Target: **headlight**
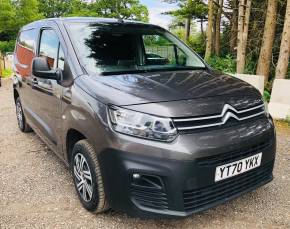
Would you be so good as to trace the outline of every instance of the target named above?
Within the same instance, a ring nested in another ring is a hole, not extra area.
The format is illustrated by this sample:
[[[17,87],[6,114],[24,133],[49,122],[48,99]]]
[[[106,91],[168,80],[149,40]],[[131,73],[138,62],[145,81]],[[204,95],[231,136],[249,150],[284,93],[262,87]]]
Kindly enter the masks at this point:
[[[169,142],[174,140],[177,135],[177,131],[171,119],[167,118],[163,118],[146,114],[133,111],[117,107],[109,107],[109,114],[113,129],[118,132],[126,134],[143,138],[156,140]]]

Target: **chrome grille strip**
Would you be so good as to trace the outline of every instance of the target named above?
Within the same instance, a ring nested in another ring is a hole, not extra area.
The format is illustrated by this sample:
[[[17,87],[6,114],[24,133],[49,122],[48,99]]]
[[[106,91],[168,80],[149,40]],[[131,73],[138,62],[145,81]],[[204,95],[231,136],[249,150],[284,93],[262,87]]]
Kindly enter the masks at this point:
[[[174,119],[174,122],[182,122],[193,121],[197,121],[209,119],[220,118],[224,117],[225,113],[231,110],[239,114],[247,112],[264,107],[264,104],[258,105],[258,106],[243,110],[237,110],[231,106],[227,104],[223,107],[222,113],[219,115],[208,116],[204,117],[194,118]]]
[[[258,111],[258,113],[249,115],[244,117],[238,117],[240,113],[241,114],[259,109],[264,108],[264,105],[265,104],[258,105],[258,106],[247,109],[241,110],[237,110],[231,106],[227,104],[226,104],[223,109],[221,114],[219,115],[207,116],[205,117],[193,118],[173,119],[174,123],[176,123],[177,125],[177,129],[180,130],[191,130],[195,129],[211,127],[223,125],[231,118],[233,118],[237,120],[237,121],[241,121],[249,119],[266,113],[264,109],[262,111]],[[218,119],[220,118],[222,120],[217,120],[217,122],[209,123],[211,124],[197,125],[193,125],[182,127],[178,127],[178,125],[181,122],[199,121],[209,120],[214,119]]]

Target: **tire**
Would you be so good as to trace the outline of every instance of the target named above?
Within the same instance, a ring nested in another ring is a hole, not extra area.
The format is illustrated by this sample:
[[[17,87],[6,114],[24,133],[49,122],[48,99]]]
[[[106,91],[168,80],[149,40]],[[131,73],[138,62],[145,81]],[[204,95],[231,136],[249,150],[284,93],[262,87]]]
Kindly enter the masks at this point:
[[[101,213],[109,209],[106,198],[104,190],[103,182],[97,156],[93,148],[90,143],[86,140],[80,140],[74,145],[71,160],[71,170],[73,177],[75,188],[77,192],[79,199],[86,210],[96,213]]]
[[[15,102],[16,108],[16,115],[19,129],[23,132],[30,132],[32,131],[31,127],[27,124],[26,119],[24,115],[24,114],[21,102],[19,97],[18,96]]]

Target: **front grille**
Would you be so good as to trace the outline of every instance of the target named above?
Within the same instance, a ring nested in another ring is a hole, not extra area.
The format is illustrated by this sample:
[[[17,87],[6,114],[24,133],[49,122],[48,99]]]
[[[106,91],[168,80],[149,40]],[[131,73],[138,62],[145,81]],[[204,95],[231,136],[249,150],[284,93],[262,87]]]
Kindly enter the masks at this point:
[[[268,147],[273,143],[269,140],[270,141],[262,142],[249,148],[246,148],[228,152],[229,153],[220,154],[212,156],[200,158],[201,159],[197,159],[197,164],[200,166],[216,166],[229,163],[240,159],[245,158],[260,152],[267,148]]]
[[[257,168],[253,170],[229,179],[216,183],[213,185],[204,188],[193,190],[183,192],[184,206],[185,211],[190,212],[196,211],[212,206],[216,203],[225,201],[251,188],[251,187],[255,187],[268,181],[272,178],[273,161],[261,167]]]
[[[153,209],[164,210],[168,209],[167,195],[164,192],[160,190],[153,190],[136,189],[135,187],[134,191],[132,188],[131,192],[131,195],[134,202],[141,206]]]
[[[141,175],[139,179],[137,180],[132,180],[131,183],[131,197],[134,203],[141,206],[153,209],[161,210],[165,210],[168,209],[168,201],[164,186],[162,181],[160,177],[149,175]]]
[[[228,122],[233,122],[237,123],[243,121],[255,118],[259,116],[265,115],[264,103],[257,106],[242,110],[237,110],[231,106],[227,104],[225,104],[221,114],[217,114],[208,116],[193,117],[181,118],[174,118],[173,120],[176,127],[179,131],[185,131],[212,127],[225,125]]]

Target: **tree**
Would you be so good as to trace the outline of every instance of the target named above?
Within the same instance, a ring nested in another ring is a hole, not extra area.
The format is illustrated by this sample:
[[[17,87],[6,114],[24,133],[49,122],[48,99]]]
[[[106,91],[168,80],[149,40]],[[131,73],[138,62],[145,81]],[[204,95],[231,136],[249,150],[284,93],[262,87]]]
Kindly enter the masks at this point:
[[[216,23],[215,26],[215,46],[214,44],[215,49],[215,53],[218,57],[220,54],[220,32],[221,22],[222,10],[223,4],[223,0],[219,0],[215,23]]]
[[[1,0],[0,3],[0,40],[8,40],[12,38],[16,33],[14,28],[15,24],[15,20],[16,12],[15,8],[10,0]]]
[[[287,70],[289,62],[290,48],[290,0],[287,0],[286,12],[285,16],[284,25],[282,36],[281,44],[280,46],[280,50],[278,62],[277,64],[275,78],[278,79],[282,79],[286,78]]]
[[[99,15],[103,17],[110,17],[124,19],[128,19],[144,21],[148,21],[148,11],[147,7],[141,4],[140,4],[139,0],[99,0],[95,2],[87,5],[91,10],[96,12]]]
[[[256,74],[259,75],[263,75],[265,78],[265,83],[268,81],[271,59],[273,44],[275,36],[276,23],[277,13],[277,5],[278,1],[276,0],[268,0],[267,14],[264,28],[264,32],[263,36],[262,45],[259,57]]]
[[[19,0],[17,1],[16,2],[16,18],[17,30],[24,25],[29,23],[33,21],[39,20],[39,19],[43,18],[43,16],[40,12],[39,14],[39,10],[38,6],[39,6],[38,0]]]
[[[249,22],[251,9],[251,0],[240,0],[239,3],[239,7],[238,26],[238,33],[237,62],[237,73],[243,73],[244,71],[246,59],[246,50],[248,35]]]
[[[179,9],[172,11],[166,12],[166,13],[178,18],[183,18],[185,21],[185,41],[189,42],[190,31],[192,22],[192,19],[198,19],[202,21],[206,18],[207,12],[207,8],[205,3],[201,0],[182,0],[176,1],[172,0],[168,0],[166,1],[170,3],[174,2],[178,2]]]
[[[208,21],[206,37],[206,45],[205,60],[208,61],[212,54],[213,35],[213,16],[214,18],[213,11],[213,0],[209,0],[208,3]]]
[[[232,10],[232,13],[230,19],[230,39],[229,41],[230,51],[233,55],[236,51],[237,41],[237,37],[238,19],[238,0],[231,0],[229,4],[229,6]]]
[[[67,14],[71,13],[73,5],[75,2],[74,0],[39,0],[39,8],[42,13],[43,13],[44,17],[48,18],[59,17],[67,15]]]

